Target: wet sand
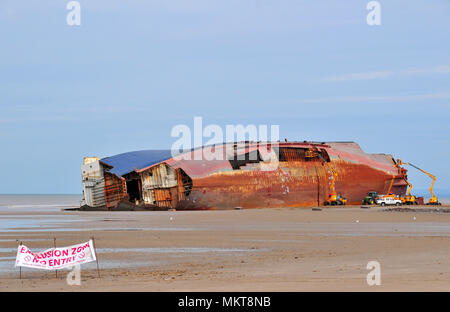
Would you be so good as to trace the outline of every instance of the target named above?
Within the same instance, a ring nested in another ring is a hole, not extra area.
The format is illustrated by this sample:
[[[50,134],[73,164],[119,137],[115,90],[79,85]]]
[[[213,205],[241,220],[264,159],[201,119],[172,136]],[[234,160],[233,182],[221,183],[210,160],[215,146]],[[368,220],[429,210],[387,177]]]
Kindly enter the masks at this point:
[[[410,212],[388,212],[379,207],[367,209],[355,206],[342,208],[324,208],[320,211],[313,211],[309,208],[292,208],[213,211],[127,212],[32,212],[0,211],[0,222],[17,225],[9,229],[0,226],[0,291],[450,291],[450,213]],[[59,271],[56,279],[54,271],[44,271],[22,268],[22,279],[19,279],[19,268],[13,268],[18,239],[34,251],[52,247],[54,236],[58,246],[66,246],[87,241],[91,236],[95,237],[99,261],[101,278],[97,277],[96,262],[81,266],[81,286],[68,286],[65,280],[68,271]],[[381,265],[381,286],[368,286],[366,281],[368,261],[377,260]]]

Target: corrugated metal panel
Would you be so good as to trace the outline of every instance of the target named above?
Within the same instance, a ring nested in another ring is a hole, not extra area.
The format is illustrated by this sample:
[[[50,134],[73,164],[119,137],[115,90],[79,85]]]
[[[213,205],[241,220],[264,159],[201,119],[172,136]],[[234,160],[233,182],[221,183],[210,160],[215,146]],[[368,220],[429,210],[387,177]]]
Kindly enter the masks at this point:
[[[175,169],[163,163],[157,166],[153,167],[142,173],[142,185],[143,189],[166,188],[175,187],[177,184]]]
[[[102,179],[92,179],[84,181],[83,180],[84,190],[84,195],[85,201],[88,206],[94,207],[98,207],[105,206],[105,192],[104,194],[105,183],[103,177]]]
[[[160,207],[171,207],[172,202],[172,198],[171,194],[170,189],[154,189],[154,190],[156,205]]]
[[[103,173],[103,167],[99,161],[89,162],[81,166],[83,188],[84,192],[84,198],[87,205],[92,207],[96,207],[105,206],[105,198],[104,189],[105,183]]]
[[[151,205],[155,204],[155,196],[154,191],[153,189],[149,189],[147,190],[143,190],[142,194],[143,198],[145,204]]]
[[[142,181],[142,187],[143,199],[145,204],[156,205],[162,207],[172,207],[172,200],[177,200],[179,196],[172,196],[171,189],[176,193],[177,181],[177,175],[175,169],[163,163],[156,166],[152,167],[141,173]]]
[[[112,208],[116,206],[128,196],[126,190],[126,182],[124,178],[120,178],[113,174],[105,171],[105,185],[104,189],[105,197],[105,205],[108,209]]]

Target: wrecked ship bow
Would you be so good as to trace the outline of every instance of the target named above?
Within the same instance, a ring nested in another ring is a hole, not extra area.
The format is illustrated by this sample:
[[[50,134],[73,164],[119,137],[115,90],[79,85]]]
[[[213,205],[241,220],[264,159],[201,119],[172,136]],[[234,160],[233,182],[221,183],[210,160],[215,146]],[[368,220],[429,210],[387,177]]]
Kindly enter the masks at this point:
[[[166,210],[170,209],[183,210],[250,208],[321,206],[329,196],[330,180],[333,173],[324,164],[323,159],[331,164],[339,174],[335,182],[335,188],[347,198],[349,204],[359,204],[370,190],[385,194],[388,190],[396,194],[405,194],[407,186],[406,179],[406,170],[400,167],[391,155],[383,154],[365,154],[358,144],[353,142],[329,142],[325,143],[305,142],[241,142],[219,144],[194,149],[174,157],[170,150],[153,150],[130,152],[100,159],[93,157],[86,157],[81,168],[84,198],[86,204],[82,209],[93,210]],[[211,160],[204,156],[211,152],[225,157]]]

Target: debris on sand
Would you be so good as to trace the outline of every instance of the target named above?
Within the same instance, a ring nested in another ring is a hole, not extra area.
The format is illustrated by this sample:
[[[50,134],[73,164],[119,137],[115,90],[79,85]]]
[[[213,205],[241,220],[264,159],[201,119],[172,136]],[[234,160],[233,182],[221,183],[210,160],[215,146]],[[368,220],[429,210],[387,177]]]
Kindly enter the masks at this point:
[[[450,213],[450,208],[387,208],[389,209],[385,209],[382,211],[393,212],[391,211],[398,212],[416,212],[421,213],[419,212],[426,213]]]

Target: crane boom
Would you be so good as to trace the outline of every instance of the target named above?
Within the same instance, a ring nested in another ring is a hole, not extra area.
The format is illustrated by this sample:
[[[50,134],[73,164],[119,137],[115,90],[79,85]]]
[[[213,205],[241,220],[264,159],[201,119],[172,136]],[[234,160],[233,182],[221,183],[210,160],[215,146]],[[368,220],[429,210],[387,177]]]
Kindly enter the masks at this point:
[[[411,163],[407,163],[411,166],[426,174],[434,180],[436,179],[436,177],[430,173],[427,172]]]
[[[394,181],[396,176],[394,175],[392,175],[392,179],[387,192],[388,197],[390,195],[393,184]]]
[[[432,196],[432,200],[435,199],[437,200],[435,195],[433,191],[434,184],[436,180],[436,177],[430,173],[429,173],[418,167],[410,163],[408,164],[420,171],[426,174],[432,179],[432,183],[429,190]]]
[[[407,192],[410,197],[411,195],[411,193],[412,185],[409,181],[405,179],[405,181],[408,185],[409,186]]]
[[[322,156],[320,152],[317,149],[310,152],[315,156],[316,154],[327,166],[332,172],[333,173],[332,182],[330,186],[330,190],[331,194],[329,194],[329,196],[327,200],[325,200],[325,205],[344,205],[347,203],[347,199],[336,193],[335,186],[335,181],[338,174],[327,160]]]
[[[330,168],[333,173],[333,177],[332,182],[330,186],[331,192],[332,195],[336,195],[335,186],[335,179],[336,179],[338,175],[336,171],[333,168],[323,157],[320,153],[317,153],[317,154],[322,161]]]

